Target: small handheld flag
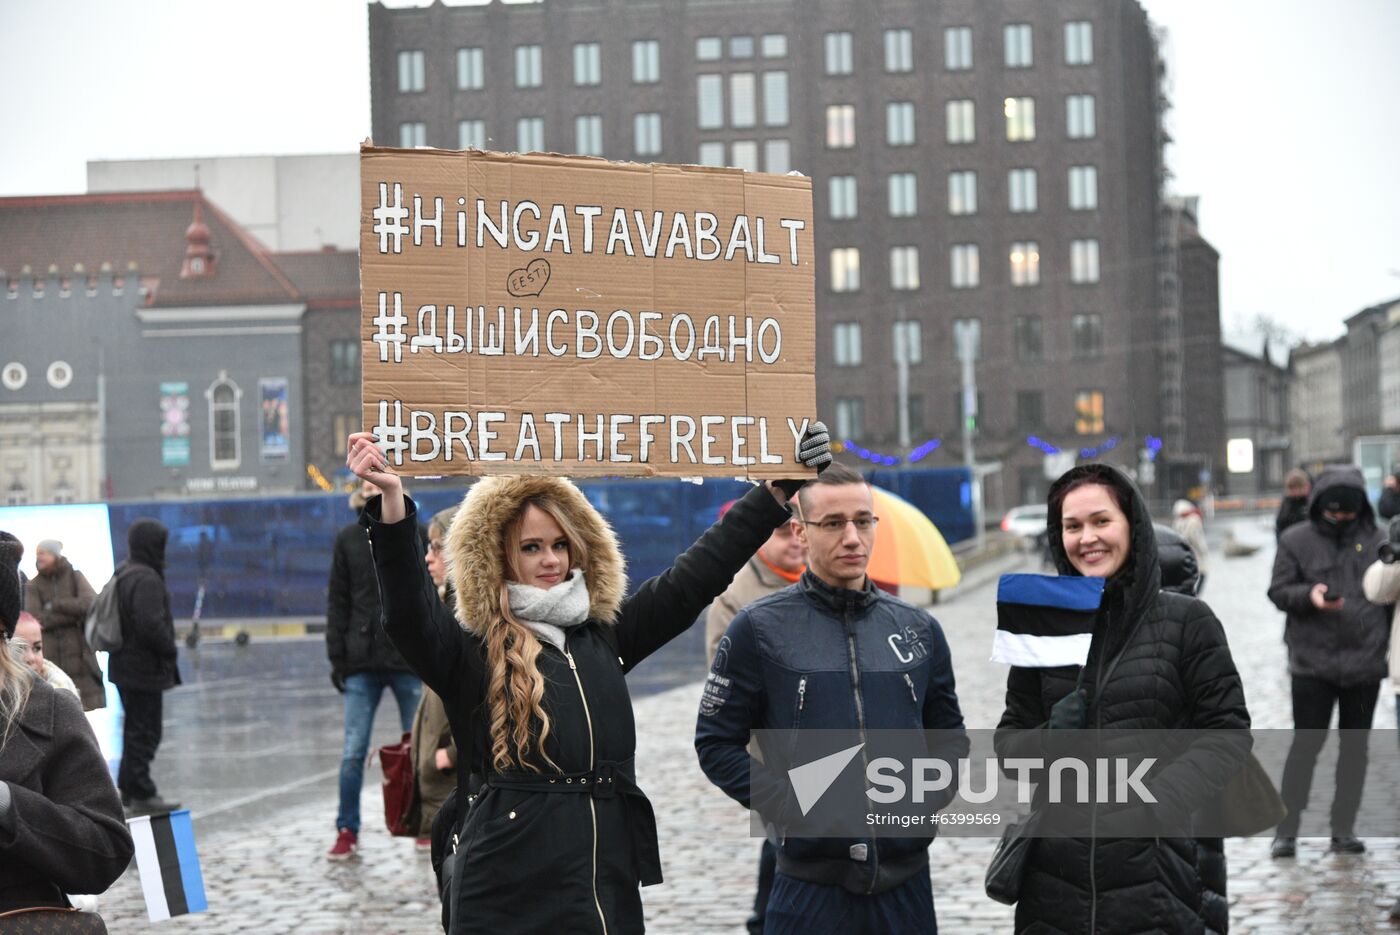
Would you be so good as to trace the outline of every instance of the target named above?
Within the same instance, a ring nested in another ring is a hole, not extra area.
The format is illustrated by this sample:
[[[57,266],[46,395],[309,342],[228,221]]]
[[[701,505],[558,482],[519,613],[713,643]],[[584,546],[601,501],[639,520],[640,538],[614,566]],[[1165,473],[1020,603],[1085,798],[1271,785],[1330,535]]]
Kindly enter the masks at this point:
[[[154,922],[168,919],[174,916],[204,911],[208,909],[199,859],[196,850],[190,813],[186,809],[166,814],[131,818],[127,823],[135,845],[135,856],[149,919]]]
[[[1087,658],[1095,620],[1102,601],[1104,582],[1102,578],[1069,576],[1058,577],[1028,574],[1008,574],[1000,577],[997,600],[998,620],[991,661],[1023,667],[1049,667],[1084,664]]]

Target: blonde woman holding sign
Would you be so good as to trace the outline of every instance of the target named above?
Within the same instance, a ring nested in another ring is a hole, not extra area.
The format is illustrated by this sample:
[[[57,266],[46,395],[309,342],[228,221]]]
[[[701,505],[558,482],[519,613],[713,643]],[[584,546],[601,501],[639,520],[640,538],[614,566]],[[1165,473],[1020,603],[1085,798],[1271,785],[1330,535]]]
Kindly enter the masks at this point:
[[[415,535],[416,509],[369,432],[348,438],[347,466],[384,492],[364,509],[382,593],[388,634],[423,681],[444,699],[459,754],[459,775],[478,778],[458,795],[464,802],[454,838],[457,856],[443,877],[448,933],[639,933],[645,929],[638,886],[662,882],[652,806],[634,781],[635,728],[625,673],[691,625],[777,527],[791,518],[787,503],[803,480],[770,481],[746,494],[666,571],[627,596],[623,559],[611,527],[568,479],[537,476],[483,478],[467,494],[448,531],[446,548],[456,599],[455,615],[438,600]],[[824,425],[814,422],[799,447],[802,463],[819,471],[832,461]]]

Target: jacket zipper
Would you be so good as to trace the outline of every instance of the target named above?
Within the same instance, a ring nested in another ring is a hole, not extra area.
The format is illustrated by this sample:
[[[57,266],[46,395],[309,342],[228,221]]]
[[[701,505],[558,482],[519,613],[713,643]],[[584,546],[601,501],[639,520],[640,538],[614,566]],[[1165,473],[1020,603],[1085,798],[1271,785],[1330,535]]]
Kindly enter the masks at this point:
[[[1097,832],[1097,801],[1091,805],[1091,830],[1089,859],[1091,898],[1090,934],[1097,931],[1097,887],[1096,864]],[[1096,660],[1096,673],[1094,694],[1096,703],[1103,690],[1103,653],[1106,646],[1100,646],[1099,656]],[[1095,728],[1101,730],[1101,710],[1099,705],[1095,703]],[[1106,626],[1104,644],[1108,641]]]
[[[603,933],[607,935],[608,930],[605,917],[597,893],[597,860],[598,840],[596,807],[591,790],[587,794],[590,810],[593,838],[592,847],[592,893]],[[589,774],[593,773],[595,766],[594,736],[591,715],[584,690],[574,658],[567,648],[563,650],[576,682],[585,713],[590,743],[590,753]]]
[[[856,711],[859,734],[862,742],[861,754],[862,764],[867,774],[869,770],[868,753],[865,745],[867,738],[854,630],[849,617],[849,603],[843,607],[843,625],[846,633],[849,665]],[[878,841],[871,840],[867,850],[871,861],[872,873],[867,895],[872,895],[878,880]]]
[[[909,689],[912,701],[917,709],[918,707],[918,701],[915,687],[909,674],[907,673],[903,673],[903,677]]]
[[[800,678],[798,689],[799,702],[798,707],[798,713],[801,714],[805,703],[805,695],[807,679],[805,675]]]

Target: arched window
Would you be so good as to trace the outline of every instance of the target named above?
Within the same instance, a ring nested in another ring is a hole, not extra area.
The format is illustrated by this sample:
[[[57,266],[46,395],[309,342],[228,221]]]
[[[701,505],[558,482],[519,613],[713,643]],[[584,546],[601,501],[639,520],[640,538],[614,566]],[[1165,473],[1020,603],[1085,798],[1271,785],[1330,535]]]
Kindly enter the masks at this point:
[[[242,393],[238,386],[229,379],[225,372],[221,371],[218,378],[205,393],[209,406],[210,446],[210,464],[213,469],[236,469],[240,463],[240,416],[239,405]]]

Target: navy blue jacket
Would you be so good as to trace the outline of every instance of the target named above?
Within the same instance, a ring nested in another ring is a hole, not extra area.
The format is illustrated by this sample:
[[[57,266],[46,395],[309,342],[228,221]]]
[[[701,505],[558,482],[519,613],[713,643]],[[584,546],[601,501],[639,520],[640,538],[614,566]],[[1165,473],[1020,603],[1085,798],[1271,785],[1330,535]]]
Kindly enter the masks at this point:
[[[868,584],[864,591],[833,588],[808,572],[796,584],[749,604],[735,616],[721,642],[705,687],[696,732],[696,746],[702,769],[713,783],[741,804],[768,815],[783,814],[789,792],[785,778],[766,771],[760,761],[751,764],[757,788],[750,788],[751,761],[746,749],[752,730],[815,729],[890,730],[955,730],[958,744],[936,752],[952,760],[965,755],[968,747],[956,693],[949,649],[940,625],[925,612]],[[929,836],[905,838],[787,838],[778,843],[781,866],[790,873],[796,864],[825,865],[825,871],[808,878],[826,880],[868,893],[894,887],[925,865]],[[931,811],[943,808],[954,797],[952,788],[930,801]],[[875,860],[853,861],[853,853],[875,854]]]

